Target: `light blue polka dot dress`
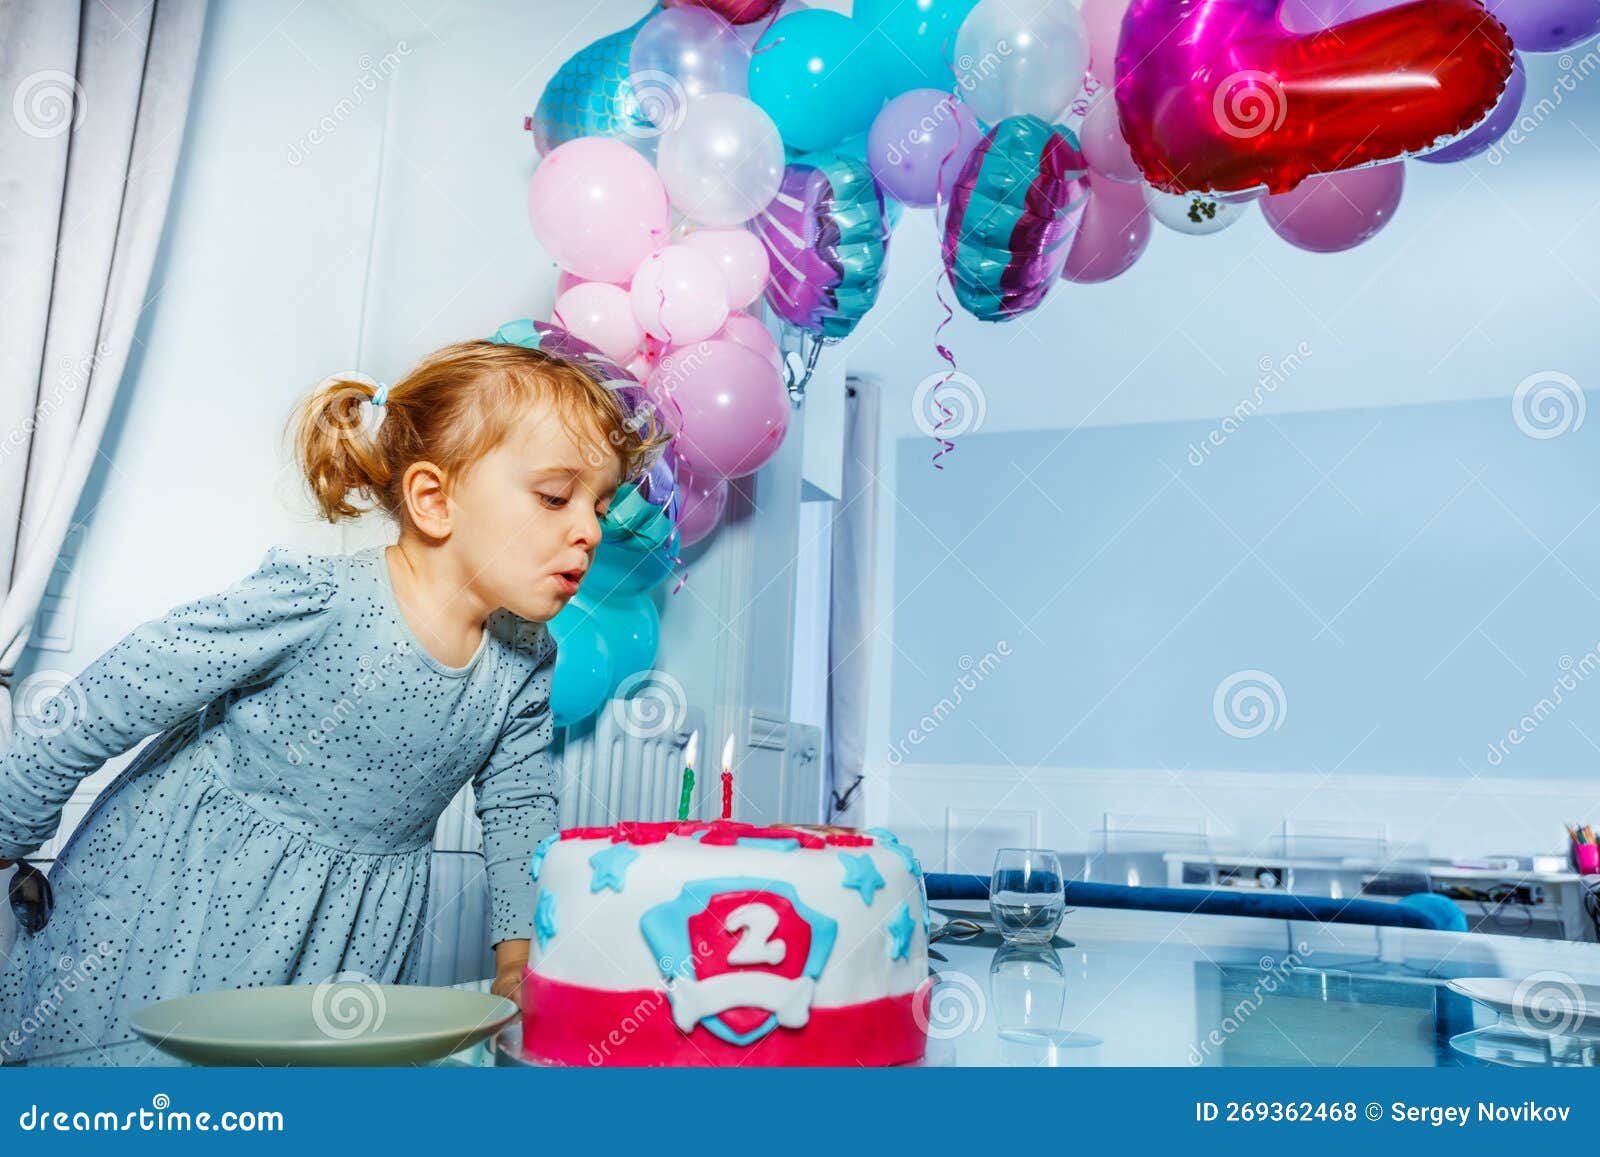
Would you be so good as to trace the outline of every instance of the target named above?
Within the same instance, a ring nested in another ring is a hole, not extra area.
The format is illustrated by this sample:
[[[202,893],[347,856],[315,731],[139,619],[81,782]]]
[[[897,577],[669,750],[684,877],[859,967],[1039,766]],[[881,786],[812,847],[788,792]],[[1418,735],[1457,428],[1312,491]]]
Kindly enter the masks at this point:
[[[423,940],[429,857],[436,820],[467,779],[475,785],[491,895],[491,941],[532,936],[534,908],[528,865],[536,843],[556,828],[558,781],[549,755],[551,678],[556,648],[547,627],[499,610],[489,617],[479,650],[464,667],[449,667],[429,655],[399,612],[382,547],[330,557],[274,546],[257,571],[221,593],[188,602],[135,629],[87,668],[40,719],[18,729],[0,760],[0,859],[27,855],[53,835],[62,807],[82,778],[148,735],[155,738],[98,798],[49,873],[57,904],[48,925],[35,935],[19,930],[16,948],[0,973],[0,1062],[131,1039],[125,1016],[152,1001],[210,989],[317,982],[355,971],[382,983],[414,980]]]

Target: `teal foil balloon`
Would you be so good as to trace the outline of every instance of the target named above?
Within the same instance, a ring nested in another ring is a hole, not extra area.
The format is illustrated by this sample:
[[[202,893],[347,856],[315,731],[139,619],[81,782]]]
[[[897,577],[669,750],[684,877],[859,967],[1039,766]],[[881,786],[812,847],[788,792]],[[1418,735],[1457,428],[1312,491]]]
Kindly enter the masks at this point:
[[[602,522],[603,540],[596,550],[581,590],[586,596],[602,599],[638,594],[653,589],[672,574],[679,545],[676,528],[666,510],[647,501],[634,484],[624,484]]]
[[[968,157],[954,183],[943,241],[943,260],[961,306],[983,321],[1006,321],[1035,309],[1060,276],[1087,199],[1086,165],[1073,132],[1029,114],[1005,118],[994,126]]]
[[[848,336],[876,301],[884,278],[890,229],[883,197],[865,161],[834,152],[805,155],[786,166],[779,192],[750,226],[767,250],[772,273],[764,299],[785,321],[829,341]]]
[[[599,39],[564,62],[544,90],[530,123],[540,155],[547,155],[558,146],[585,135],[619,138],[631,146],[649,148],[661,131],[644,115],[629,83],[631,50],[637,30],[656,12],[652,11],[628,28]]]

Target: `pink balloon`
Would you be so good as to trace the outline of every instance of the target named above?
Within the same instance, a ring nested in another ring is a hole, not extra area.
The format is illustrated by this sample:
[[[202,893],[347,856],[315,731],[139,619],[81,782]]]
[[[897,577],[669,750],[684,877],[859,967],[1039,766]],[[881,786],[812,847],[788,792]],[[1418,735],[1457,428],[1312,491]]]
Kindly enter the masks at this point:
[[[639,323],[650,335],[675,344],[694,342],[710,337],[724,324],[729,310],[727,282],[712,259],[696,249],[681,245],[671,245],[645,258],[635,272],[630,293],[633,312]]]
[[[733,311],[720,331],[714,336],[714,340],[724,340],[734,342],[762,355],[781,373],[783,366],[783,359],[776,341],[761,321],[748,313]]]
[[[655,369],[665,348],[664,344],[645,333],[638,348],[630,354],[624,366],[631,375],[643,383]]]
[[[625,281],[642,260],[665,244],[669,227],[669,197],[653,166],[636,151],[611,138],[583,137],[558,146],[536,168],[529,187],[529,216],[538,241],[560,267],[586,279],[613,282]]]
[[[783,442],[790,418],[789,400],[780,374],[758,353],[730,341],[705,341],[669,350],[645,385],[669,431],[676,432],[679,456],[689,460],[697,474],[726,478],[750,475],[771,459]]]
[[[728,498],[728,483],[726,479],[695,474],[685,460],[680,457],[676,477],[682,497],[682,514],[678,525],[681,545],[689,546],[705,538],[718,524],[725,510]]]
[[[552,320],[570,333],[594,346],[612,360],[621,360],[631,356],[644,337],[644,332],[633,313],[629,293],[618,286],[602,282],[584,282],[568,290],[556,300]]]
[[[1088,176],[1089,195],[1082,219],[1074,236],[1062,276],[1064,280],[1087,284],[1107,281],[1126,271],[1146,249],[1151,235],[1151,219],[1140,188],[1108,179],[1091,169]]]
[[[1080,148],[1090,169],[1114,181],[1136,184],[1143,180],[1143,175],[1132,155],[1119,124],[1114,92],[1107,88],[1095,99],[1083,121],[1080,132]]]
[[[1116,53],[1123,18],[1131,0],[1083,0],[1081,14],[1089,35],[1090,49],[1089,72],[1099,84],[1109,89],[1114,85]]]
[[[1262,197],[1260,204],[1268,223],[1279,235],[1297,247],[1315,252],[1335,252],[1349,249],[1370,239],[1388,223],[1400,201],[1404,183],[1404,162],[1386,164],[1311,176],[1289,192]]]
[[[706,229],[693,230],[684,240],[685,244],[711,258],[721,271],[727,284],[729,305],[739,310],[754,301],[766,288],[770,272],[768,255],[760,240],[743,228]]]

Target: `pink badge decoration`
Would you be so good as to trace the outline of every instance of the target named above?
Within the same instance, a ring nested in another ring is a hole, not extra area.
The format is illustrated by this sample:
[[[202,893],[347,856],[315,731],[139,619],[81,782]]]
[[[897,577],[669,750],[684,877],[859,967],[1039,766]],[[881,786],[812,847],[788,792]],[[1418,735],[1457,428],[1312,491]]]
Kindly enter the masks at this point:
[[[1362,167],[1426,153],[1470,132],[1494,108],[1512,72],[1512,43],[1505,27],[1476,0],[1414,0],[1312,33],[1290,33],[1279,20],[1280,0],[1133,0],[1123,20],[1116,67],[1116,96],[1123,135],[1148,182],[1167,192],[1289,191],[1310,175]]]

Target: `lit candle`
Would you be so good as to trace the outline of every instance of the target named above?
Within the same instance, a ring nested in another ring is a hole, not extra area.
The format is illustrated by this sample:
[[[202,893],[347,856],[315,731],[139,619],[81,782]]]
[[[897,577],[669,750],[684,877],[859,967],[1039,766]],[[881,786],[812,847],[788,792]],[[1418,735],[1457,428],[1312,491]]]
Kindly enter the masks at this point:
[[[731,819],[732,807],[732,781],[731,760],[734,744],[734,737],[731,733],[727,739],[723,753],[721,778],[722,796],[722,819],[727,820]]]
[[[685,760],[678,812],[678,821],[688,821],[694,779],[693,766],[697,758],[699,737],[697,731],[691,735],[685,751]]]

